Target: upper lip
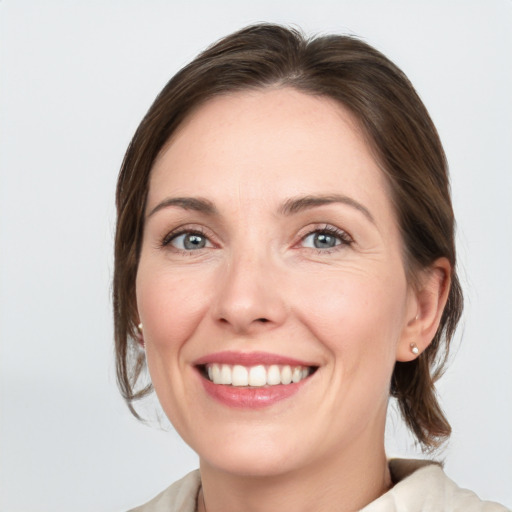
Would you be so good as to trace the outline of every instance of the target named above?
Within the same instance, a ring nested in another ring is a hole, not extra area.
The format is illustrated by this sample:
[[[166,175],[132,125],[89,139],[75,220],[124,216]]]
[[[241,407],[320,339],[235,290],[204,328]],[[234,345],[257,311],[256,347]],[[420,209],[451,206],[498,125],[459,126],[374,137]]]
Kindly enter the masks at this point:
[[[309,362],[281,355],[265,352],[248,352],[226,351],[222,351],[206,355],[201,357],[194,362],[195,367],[213,363],[235,365],[249,366],[264,365],[279,365],[302,366],[306,367],[313,366],[319,366]]]

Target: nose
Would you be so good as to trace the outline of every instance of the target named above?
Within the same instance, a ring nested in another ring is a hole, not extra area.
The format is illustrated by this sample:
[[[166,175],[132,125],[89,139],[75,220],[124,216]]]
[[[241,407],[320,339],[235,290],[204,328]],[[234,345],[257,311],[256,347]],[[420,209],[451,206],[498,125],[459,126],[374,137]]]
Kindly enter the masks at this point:
[[[230,329],[237,334],[254,334],[261,330],[273,329],[284,322],[287,314],[287,306],[285,298],[285,291],[279,278],[279,272],[272,263],[269,257],[264,255],[257,256],[252,255],[232,258],[219,276],[218,289],[213,310],[215,321]]]

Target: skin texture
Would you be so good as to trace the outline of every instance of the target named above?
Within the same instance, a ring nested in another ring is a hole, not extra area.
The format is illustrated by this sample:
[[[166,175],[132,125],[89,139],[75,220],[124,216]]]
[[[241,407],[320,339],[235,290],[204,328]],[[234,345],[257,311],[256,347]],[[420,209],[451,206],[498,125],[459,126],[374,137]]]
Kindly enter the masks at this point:
[[[204,494],[209,512],[237,510],[355,510],[374,500],[391,485],[384,449],[384,430],[390,380],[395,360],[412,360],[411,341],[424,351],[435,332],[448,289],[449,265],[442,259],[423,275],[419,290],[409,286],[405,275],[402,243],[385,178],[350,113],[332,100],[310,96],[288,88],[238,93],[215,98],[196,110],[173,136],[156,161],[151,176],[143,243],[136,285],[138,312],[143,324],[148,366],[161,405],[183,439],[199,454]],[[194,360],[224,350],[247,353],[261,351],[295,358],[319,367],[295,395],[265,408],[245,409],[228,407],[205,394]],[[315,206],[284,214],[283,205],[296,198],[337,194],[350,200]],[[217,209],[215,214],[174,205],[165,207],[161,202],[178,197],[206,199]],[[315,248],[315,234],[327,228],[338,230],[333,248]],[[177,232],[198,232],[204,247],[187,251]]]

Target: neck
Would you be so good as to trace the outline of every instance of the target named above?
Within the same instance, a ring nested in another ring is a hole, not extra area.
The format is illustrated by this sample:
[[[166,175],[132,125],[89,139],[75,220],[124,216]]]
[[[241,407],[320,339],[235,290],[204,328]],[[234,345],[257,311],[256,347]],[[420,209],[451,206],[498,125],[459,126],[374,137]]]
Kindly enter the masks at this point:
[[[294,512],[310,512],[357,511],[387,491],[391,486],[390,474],[383,446],[364,451],[353,446],[342,454],[337,454],[327,459],[325,457],[307,467],[281,474],[264,476],[243,476],[222,471],[201,460],[202,491],[198,501],[198,511],[205,512],[204,503],[208,512],[237,512],[241,510],[248,512],[280,512],[284,510],[294,510]]]

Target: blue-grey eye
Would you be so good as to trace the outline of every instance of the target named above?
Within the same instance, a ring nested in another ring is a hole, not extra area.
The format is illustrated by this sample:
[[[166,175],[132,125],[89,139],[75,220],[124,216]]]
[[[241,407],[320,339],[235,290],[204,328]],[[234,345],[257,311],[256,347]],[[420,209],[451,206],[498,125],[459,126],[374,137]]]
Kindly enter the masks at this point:
[[[206,237],[200,234],[196,233],[191,233],[189,232],[178,235],[172,239],[171,244],[178,249],[190,251],[191,250],[196,250],[204,248],[208,245],[208,241]]]
[[[325,232],[320,231],[316,231],[304,237],[303,242],[303,246],[312,248],[321,249],[329,249],[341,244],[342,242],[341,237],[337,235]]]

